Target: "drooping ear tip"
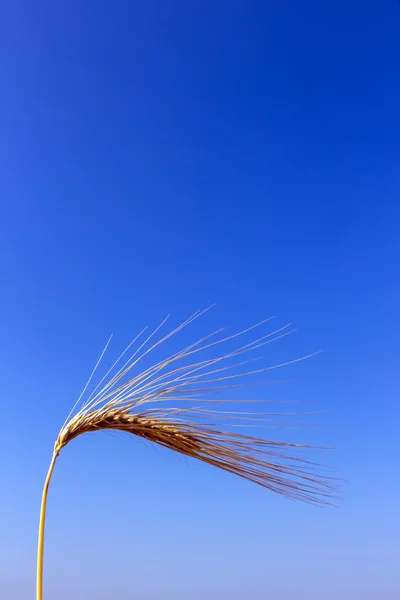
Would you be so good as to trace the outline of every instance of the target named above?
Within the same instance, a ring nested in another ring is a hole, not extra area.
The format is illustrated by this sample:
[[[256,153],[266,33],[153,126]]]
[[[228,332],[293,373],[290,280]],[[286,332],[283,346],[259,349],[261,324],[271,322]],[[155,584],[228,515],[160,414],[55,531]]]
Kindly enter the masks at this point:
[[[275,317],[271,317],[239,332],[219,335],[222,329],[214,331],[134,375],[127,376],[140,360],[217,304],[216,302],[203,311],[198,310],[183,323],[158,339],[159,332],[167,318],[152,332],[126,362],[122,357],[143,333],[144,329],[123,352],[89,396],[82,408],[63,426],[55,447],[57,452],[78,435],[103,429],[118,429],[211,464],[287,496],[317,503],[327,489],[325,480],[305,470],[306,461],[302,461],[292,452],[296,445],[270,441],[224,431],[224,410],[213,412],[212,418],[217,424],[204,427],[196,405],[205,402],[217,404],[230,403],[272,402],[267,399],[259,400],[222,399],[217,397],[223,391],[274,383],[279,381],[251,381],[252,376],[302,361],[317,354],[322,350],[277,364],[261,365],[261,369],[242,369],[243,365],[266,358],[259,355],[259,349],[289,335],[288,325],[254,337],[252,341],[238,342]],[[138,412],[144,404],[177,401],[194,403],[182,414],[182,409],[157,409],[151,415],[149,411]],[[249,428],[248,418],[243,418],[234,425]],[[216,356],[213,350],[222,346],[224,350]],[[305,450],[311,446],[297,446],[297,450]],[[276,421],[274,425],[280,428],[282,422]],[[271,427],[270,418],[265,426]],[[306,487],[311,481],[314,487]]]

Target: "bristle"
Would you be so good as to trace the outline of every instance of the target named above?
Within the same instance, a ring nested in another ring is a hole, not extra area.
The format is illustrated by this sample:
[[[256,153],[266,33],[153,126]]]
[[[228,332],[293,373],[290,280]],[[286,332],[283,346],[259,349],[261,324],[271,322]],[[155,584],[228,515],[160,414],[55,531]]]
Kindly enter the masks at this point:
[[[265,427],[287,427],[294,414],[304,415],[308,413],[259,412],[219,410],[222,404],[250,404],[254,401],[215,398],[215,394],[257,384],[247,378],[302,360],[308,357],[297,357],[286,362],[243,371],[243,366],[264,359],[260,356],[253,356],[246,360],[234,361],[237,357],[250,353],[293,332],[286,325],[213,357],[209,355],[194,362],[184,362],[189,358],[233,341],[265,324],[269,319],[230,335],[209,341],[223,330],[216,330],[124,381],[126,377],[146,355],[186,327],[206,311],[197,311],[183,323],[145,349],[148,342],[153,339],[165,323],[166,319],[155,329],[114,375],[112,373],[133,343],[126,348],[92,392],[81,409],[66,422],[61,430],[55,445],[56,455],[73,439],[85,433],[104,430],[122,431],[222,469],[290,498],[322,504],[327,503],[335,494],[337,488],[336,481],[323,475],[323,471],[300,456],[298,451],[308,451],[309,446],[274,441],[232,432],[232,428]],[[165,401],[190,404],[186,407],[162,407],[143,409],[143,405],[160,403]],[[245,379],[244,383],[231,383],[236,379]],[[202,408],[205,402],[209,408]]]

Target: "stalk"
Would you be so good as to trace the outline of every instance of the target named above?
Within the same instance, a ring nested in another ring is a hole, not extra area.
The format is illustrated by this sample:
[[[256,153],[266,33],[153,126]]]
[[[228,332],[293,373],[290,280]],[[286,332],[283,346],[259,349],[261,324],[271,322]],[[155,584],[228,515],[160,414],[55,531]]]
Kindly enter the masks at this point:
[[[49,485],[54,468],[57,457],[57,453],[53,455],[44,485],[41,504],[39,528],[37,562],[37,577],[36,600],[43,600],[43,566],[44,544],[45,521],[46,513],[47,498]]]

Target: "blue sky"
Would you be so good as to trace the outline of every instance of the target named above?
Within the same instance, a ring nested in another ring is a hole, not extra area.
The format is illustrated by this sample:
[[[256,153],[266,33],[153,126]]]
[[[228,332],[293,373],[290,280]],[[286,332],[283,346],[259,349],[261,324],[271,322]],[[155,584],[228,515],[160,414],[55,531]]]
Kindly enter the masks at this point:
[[[41,489],[56,434],[111,332],[118,350],[145,325],[155,326],[170,311],[176,322],[216,301],[204,327],[220,325],[236,329],[274,314],[280,324],[292,320],[299,333],[269,349],[271,359],[324,349],[322,354],[284,372],[295,381],[279,388],[279,396],[330,409],[327,432],[303,432],[309,442],[339,445],[334,462],[348,482],[340,509],[321,510],[284,500],[246,482],[161,451],[155,452],[125,439],[99,435],[77,440],[61,456],[50,491],[45,565],[46,596],[59,598],[222,599],[392,600],[400,595],[398,502],[399,336],[400,98],[400,4],[394,0],[198,2],[28,2],[2,3],[0,25],[0,149],[1,396],[4,418],[0,442],[3,489],[1,495],[0,589],[6,599],[20,600],[34,595],[37,524]]]

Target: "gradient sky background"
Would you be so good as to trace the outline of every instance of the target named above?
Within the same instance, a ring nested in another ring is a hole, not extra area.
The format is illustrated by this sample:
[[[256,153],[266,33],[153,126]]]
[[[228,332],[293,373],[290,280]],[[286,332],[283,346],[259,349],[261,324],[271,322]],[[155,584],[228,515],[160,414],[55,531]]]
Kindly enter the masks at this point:
[[[399,558],[399,340],[400,58],[400,4],[394,0],[173,1],[169,2],[78,1],[36,2],[18,1],[0,3],[0,161],[1,393],[0,596],[12,600],[34,598],[37,524],[41,490],[56,433],[87,378],[109,334],[114,333],[114,353],[145,325],[155,326],[170,311],[175,323],[215,301],[218,305],[197,328],[221,325],[235,329],[274,314],[280,325],[291,319],[300,332],[268,349],[268,361],[323,349],[323,354],[279,374],[296,380],[281,386],[273,394],[330,409],[327,432],[304,432],[302,440],[340,445],[334,461],[348,482],[341,508],[321,510],[282,499],[237,478],[125,439],[99,435],[76,440],[61,456],[50,491],[45,566],[45,598],[227,599],[282,600],[393,600],[400,596]]]

